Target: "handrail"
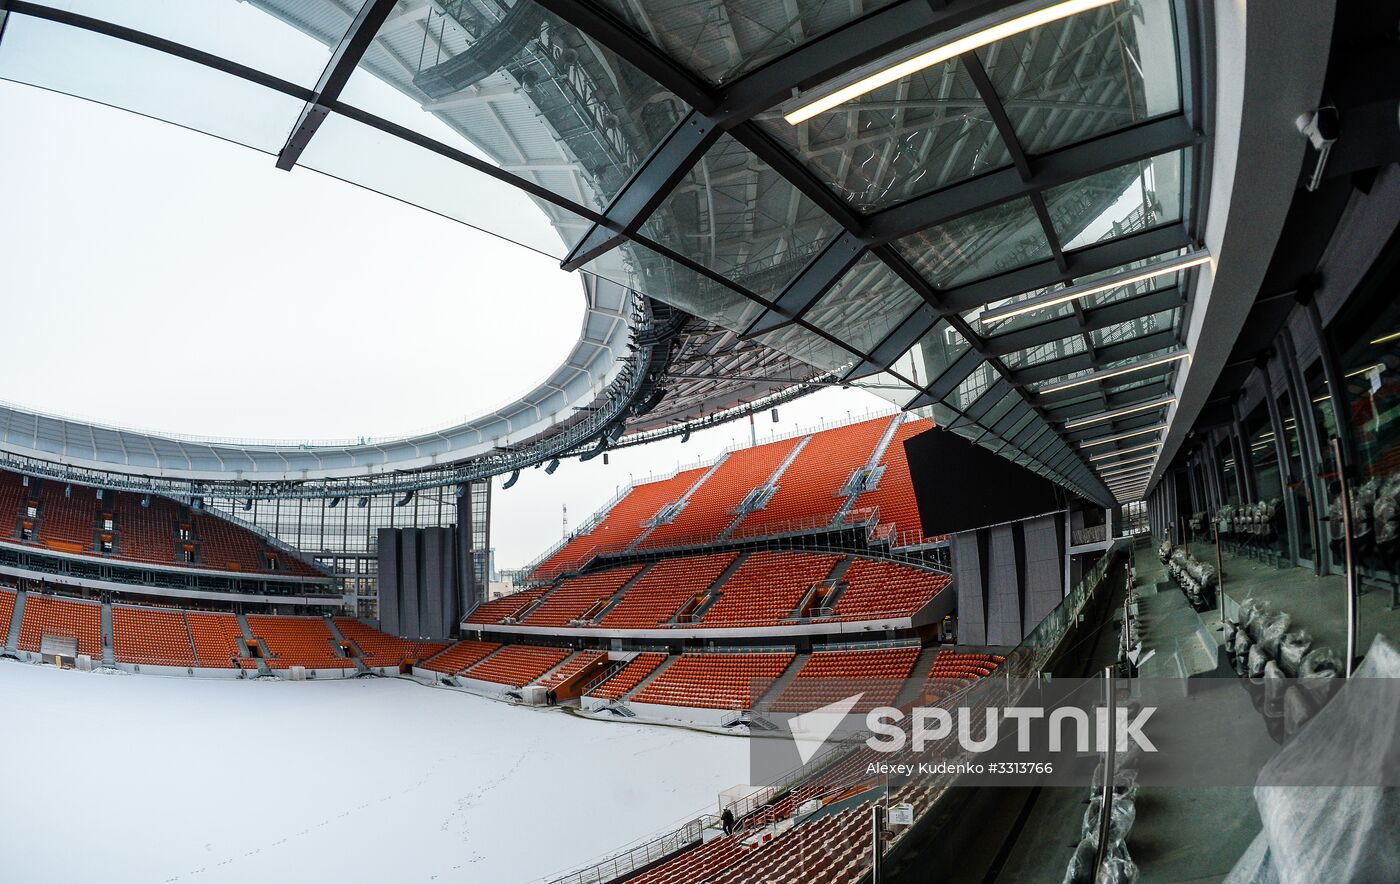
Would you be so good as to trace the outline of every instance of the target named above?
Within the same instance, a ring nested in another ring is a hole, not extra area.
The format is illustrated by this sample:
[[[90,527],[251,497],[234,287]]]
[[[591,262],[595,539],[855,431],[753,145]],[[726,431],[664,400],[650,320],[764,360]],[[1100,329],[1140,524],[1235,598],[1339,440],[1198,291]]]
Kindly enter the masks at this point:
[[[694,844],[699,843],[705,830],[718,825],[719,819],[711,814],[704,814],[673,831],[607,858],[590,866],[550,880],[550,884],[602,884],[633,873],[642,868]]]

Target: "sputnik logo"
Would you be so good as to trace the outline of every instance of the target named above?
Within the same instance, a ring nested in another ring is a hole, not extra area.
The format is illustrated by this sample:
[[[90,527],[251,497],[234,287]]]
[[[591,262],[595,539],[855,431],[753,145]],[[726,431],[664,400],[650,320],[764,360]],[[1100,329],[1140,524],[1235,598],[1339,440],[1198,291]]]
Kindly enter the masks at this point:
[[[794,716],[788,721],[788,727],[791,732],[802,763],[806,764],[820,751],[832,734],[863,696],[862,692],[805,713]]]

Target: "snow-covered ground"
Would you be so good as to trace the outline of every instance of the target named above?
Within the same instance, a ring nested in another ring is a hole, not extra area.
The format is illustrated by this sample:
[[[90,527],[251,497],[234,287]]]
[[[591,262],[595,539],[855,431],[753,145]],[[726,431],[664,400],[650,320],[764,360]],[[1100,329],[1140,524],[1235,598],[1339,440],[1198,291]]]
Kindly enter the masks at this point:
[[[299,683],[101,675],[0,660],[0,881],[101,881],[107,884],[337,882],[515,882],[547,877],[714,808],[718,791],[748,779],[745,740],[678,729],[585,720],[559,712],[521,708],[397,678]]]

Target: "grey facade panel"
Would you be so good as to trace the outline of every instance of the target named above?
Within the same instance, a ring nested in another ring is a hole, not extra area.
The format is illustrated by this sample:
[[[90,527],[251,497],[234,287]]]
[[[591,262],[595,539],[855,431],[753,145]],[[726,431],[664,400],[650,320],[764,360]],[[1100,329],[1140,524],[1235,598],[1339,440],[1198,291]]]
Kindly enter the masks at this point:
[[[401,613],[400,596],[401,592],[399,562],[399,541],[398,532],[390,528],[381,528],[378,532],[377,592],[380,629],[392,635],[401,635]]]
[[[1029,520],[1024,523],[1025,545],[1025,629],[1026,634],[1042,621],[1059,603],[1064,596],[1063,571],[1062,515],[1054,514]]]
[[[986,635],[987,631],[984,606],[983,570],[977,531],[954,534],[951,540],[952,565],[958,605],[957,626],[958,643],[963,644],[982,645],[987,643]]]
[[[1012,525],[1002,525],[989,529],[990,541],[989,546],[987,616],[987,643],[993,645],[1017,645],[1022,637],[1022,622],[1016,550]]]

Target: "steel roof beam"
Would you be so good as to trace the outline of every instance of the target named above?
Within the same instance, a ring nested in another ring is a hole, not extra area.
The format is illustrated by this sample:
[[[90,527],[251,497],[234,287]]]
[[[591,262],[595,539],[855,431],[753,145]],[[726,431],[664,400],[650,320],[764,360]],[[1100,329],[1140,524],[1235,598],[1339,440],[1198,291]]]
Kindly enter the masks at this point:
[[[861,257],[864,249],[857,237],[846,231],[827,244],[779,294],[774,300],[773,308],[758,317],[744,332],[745,337],[773,330],[787,324],[803,315],[842,279]]]
[[[1182,292],[1174,286],[1082,311],[1083,321],[1073,314],[1001,334],[984,338],[989,353],[1002,356],[1086,332],[1105,329],[1119,323],[1152,315],[1159,312],[1184,305],[1186,300]]]
[[[285,171],[293,168],[338,99],[343,89],[356,70],[389,14],[395,8],[396,0],[366,0],[336,47],[314,90],[314,97],[307,102],[276,160],[276,167]]]
[[[1100,362],[1113,362],[1175,346],[1179,343],[1175,329],[1163,331],[1122,342],[1108,345],[1097,349]],[[1058,377],[1077,371],[1095,368],[1087,353],[1079,353],[1014,371],[1013,376],[1018,386]]]
[[[1026,178],[1013,166],[946,187],[870,216],[866,230],[866,240],[873,245],[892,241],[917,232],[1008,201],[1037,194],[1048,188],[1077,181],[1090,175],[1197,143],[1201,139],[1183,115],[1175,115],[1095,138],[1030,160],[1030,177]]]
[[[1069,421],[1082,417],[1120,409],[1144,402],[1161,399],[1170,395],[1170,386],[1164,382],[1144,385],[1130,390],[1108,393],[1096,400],[1060,405],[1049,404],[1045,406],[1052,420]]]
[[[677,123],[632,175],[606,209],[603,221],[595,222],[560,264],[564,270],[574,271],[617,246],[634,234],[720,137],[721,131],[700,112],[692,110]]]

